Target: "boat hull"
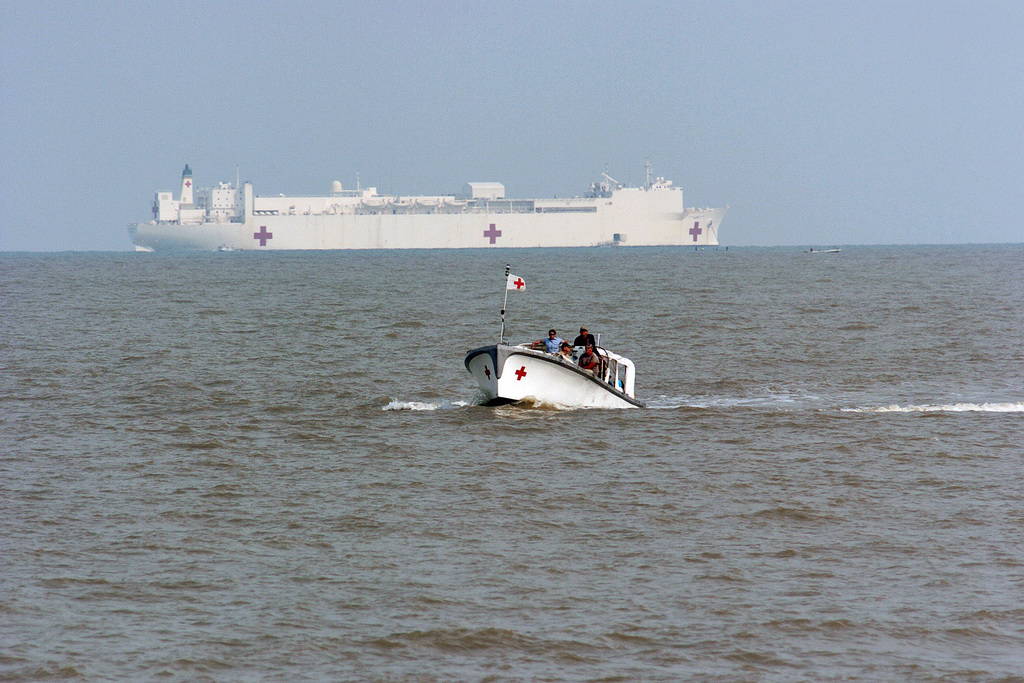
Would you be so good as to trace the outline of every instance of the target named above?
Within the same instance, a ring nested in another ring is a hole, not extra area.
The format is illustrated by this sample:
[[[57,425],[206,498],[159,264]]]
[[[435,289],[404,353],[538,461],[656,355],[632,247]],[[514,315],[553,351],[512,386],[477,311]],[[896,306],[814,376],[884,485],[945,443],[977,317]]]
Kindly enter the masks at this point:
[[[528,401],[564,407],[613,408],[625,408],[642,407],[642,403],[570,362],[562,360],[558,356],[528,349],[503,345],[493,345],[472,350],[466,355],[465,366],[477,381],[484,396],[486,405]]]
[[[222,247],[238,250],[311,250],[378,249],[582,247],[605,246],[712,246],[718,244],[717,232],[725,209],[686,209],[681,211],[655,215],[639,211],[635,213],[597,210],[592,213],[572,214],[543,213],[497,214],[407,214],[256,216],[242,222],[207,222],[192,224],[165,222],[136,223],[131,226],[130,235],[136,246],[155,251],[212,251]]]

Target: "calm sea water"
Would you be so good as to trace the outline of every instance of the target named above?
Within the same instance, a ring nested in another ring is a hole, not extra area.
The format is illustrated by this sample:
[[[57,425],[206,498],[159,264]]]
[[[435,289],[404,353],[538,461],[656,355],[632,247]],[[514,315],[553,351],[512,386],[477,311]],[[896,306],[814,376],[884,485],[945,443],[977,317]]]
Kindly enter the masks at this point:
[[[810,254],[794,249],[640,249],[161,255],[129,254],[0,254],[0,680],[380,680],[1021,681],[1024,673],[1024,246],[1004,246],[848,248],[837,254]],[[539,339],[550,326],[571,337],[582,323],[636,363],[643,409],[616,411],[479,407],[462,358],[468,349],[497,340],[505,263],[529,285],[508,298],[508,333],[515,342]]]

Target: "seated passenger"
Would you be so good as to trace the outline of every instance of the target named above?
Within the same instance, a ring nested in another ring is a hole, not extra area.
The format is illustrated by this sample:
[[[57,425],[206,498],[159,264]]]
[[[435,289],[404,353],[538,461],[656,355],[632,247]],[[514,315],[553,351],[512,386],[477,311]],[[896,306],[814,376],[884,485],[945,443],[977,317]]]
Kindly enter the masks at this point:
[[[562,341],[559,348],[559,354],[564,360],[572,361],[572,348],[570,344],[566,341]]]
[[[539,350],[543,349],[552,354],[558,353],[560,345],[563,341],[563,339],[558,337],[555,329],[550,329],[548,333],[548,338],[543,340],[536,341],[531,344],[531,348]]]
[[[600,363],[600,359],[592,343],[588,342],[586,344],[584,353],[580,356],[578,364],[582,369],[587,370],[593,373],[599,368]]]

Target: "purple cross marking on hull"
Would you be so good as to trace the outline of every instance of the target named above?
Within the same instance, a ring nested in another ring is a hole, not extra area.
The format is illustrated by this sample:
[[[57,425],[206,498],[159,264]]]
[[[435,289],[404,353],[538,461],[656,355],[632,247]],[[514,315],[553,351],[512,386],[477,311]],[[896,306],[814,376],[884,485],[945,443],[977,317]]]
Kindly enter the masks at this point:
[[[273,238],[273,233],[267,232],[266,226],[260,226],[260,232],[254,233],[253,237],[260,241],[260,246],[266,246],[267,241]]]

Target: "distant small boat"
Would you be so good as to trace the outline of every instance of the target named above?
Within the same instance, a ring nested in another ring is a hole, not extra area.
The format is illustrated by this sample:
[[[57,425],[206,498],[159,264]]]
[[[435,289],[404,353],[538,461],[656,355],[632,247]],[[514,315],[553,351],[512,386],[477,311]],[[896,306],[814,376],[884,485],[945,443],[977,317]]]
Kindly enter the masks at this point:
[[[823,253],[837,253],[843,250],[839,248],[835,248],[820,250],[815,250],[812,246],[807,253],[816,253],[814,254]]]

